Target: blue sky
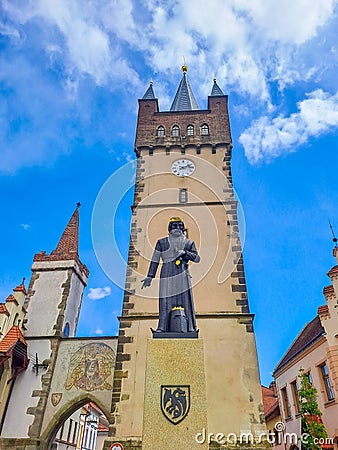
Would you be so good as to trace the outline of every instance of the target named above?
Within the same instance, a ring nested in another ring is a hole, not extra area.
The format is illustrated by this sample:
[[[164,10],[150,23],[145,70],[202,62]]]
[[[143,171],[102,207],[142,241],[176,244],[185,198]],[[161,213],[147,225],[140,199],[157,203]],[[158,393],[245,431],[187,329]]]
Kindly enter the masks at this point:
[[[244,254],[250,306],[256,315],[255,325],[262,381],[269,384],[273,368],[303,325],[314,317],[318,306],[324,303],[322,289],[329,281],[326,274],[334,263],[328,218],[338,233],[337,184],[338,153],[337,148],[338,106],[337,77],[337,1],[318,0],[310,5],[307,0],[208,0],[163,1],[99,0],[56,0],[12,1],[2,0],[0,7],[0,186],[2,209],[0,241],[0,291],[3,301],[24,276],[29,279],[33,253],[54,248],[77,202],[81,201],[80,255],[91,271],[79,323],[78,335],[116,334],[121,303],[121,292],[102,271],[95,257],[91,236],[91,214],[99,191],[111,174],[132,160],[138,98],[142,97],[151,79],[162,111],[169,108],[180,80],[183,54],[189,67],[188,77],[200,108],[205,108],[214,75],[229,99],[233,141],[233,175],[235,188],[243,206],[246,224]],[[116,223],[116,235],[120,250],[127,254],[131,196],[130,190],[120,207]]]

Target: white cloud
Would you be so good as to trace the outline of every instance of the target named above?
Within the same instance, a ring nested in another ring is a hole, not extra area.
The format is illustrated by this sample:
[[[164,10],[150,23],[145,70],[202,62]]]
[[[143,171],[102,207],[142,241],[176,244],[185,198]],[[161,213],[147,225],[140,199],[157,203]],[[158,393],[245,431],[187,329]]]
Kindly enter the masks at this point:
[[[251,17],[254,27],[264,34],[265,38],[292,44],[302,44],[315,36],[319,28],[332,16],[335,3],[337,3],[333,0],[317,0],[309,6],[308,0],[268,0],[243,0],[239,1],[235,0],[238,7]]]
[[[1,22],[0,23],[0,34],[4,36],[8,36],[15,39],[19,39],[20,37],[20,35],[17,29]]]
[[[146,90],[148,79],[141,82],[138,73],[147,72],[147,76],[154,78],[154,88],[162,110],[169,108],[178,83],[179,69],[185,57],[190,70],[188,74],[200,107],[204,107],[200,98],[205,99],[210,92],[213,75],[225,92],[235,92],[241,96],[249,114],[256,114],[259,108],[266,108],[267,114],[252,125],[265,138],[250,136],[249,129],[242,134],[242,141],[258,142],[253,149],[246,151],[252,161],[274,157],[308,140],[289,129],[298,117],[304,127],[306,111],[301,110],[297,116],[271,118],[272,110],[277,112],[286,88],[314,91],[319,85],[325,91],[335,92],[338,57],[336,50],[337,0],[318,0],[309,7],[308,0],[210,0],[206,3],[202,0],[145,0],[141,2],[126,0],[3,0],[4,19],[0,27],[9,45],[1,63],[2,73],[11,96],[9,102],[15,94],[16,114],[7,110],[8,99],[0,106],[0,141],[4,143],[2,151],[4,157],[0,163],[0,171],[12,171],[22,166],[52,163],[60,153],[65,153],[70,141],[63,131],[68,126],[68,117],[90,122],[89,109],[90,100],[87,87],[95,85],[116,91],[116,96],[123,96],[131,89],[141,94]],[[41,120],[46,110],[48,115],[49,130]],[[20,123],[11,136],[11,123]],[[37,140],[37,145],[31,145],[30,136]],[[327,127],[323,127],[318,133],[326,132]],[[273,143],[281,141],[277,149]],[[18,149],[14,154],[12,146]]]
[[[320,0],[309,9],[307,0],[229,0],[209,0],[207,6],[204,0],[168,1],[164,4],[155,0],[148,0],[146,4],[152,15],[148,24],[140,29],[143,34],[139,46],[143,51],[149,64],[159,73],[176,70],[185,54],[188,65],[193,66],[195,83],[204,89],[203,84],[208,77],[211,81],[215,71],[220,84],[245,95],[250,94],[256,101],[270,102],[269,83],[273,80],[278,82],[281,89],[297,80],[307,80],[316,74],[322,61],[322,53],[317,45],[322,34],[328,30],[324,27],[334,20],[335,0]],[[313,52],[317,57],[309,57]]]
[[[127,162],[128,163],[134,161],[135,159],[132,154],[125,152],[123,152],[123,155],[125,159]]]
[[[20,225],[24,230],[28,230],[30,227],[30,225],[28,224],[23,223]]]
[[[110,295],[111,295],[111,288],[107,286],[105,287],[91,288],[89,289],[88,298],[94,300],[98,300],[106,297]]]
[[[103,334],[103,330],[99,327],[97,327],[95,333],[97,335],[102,335]]]
[[[287,117],[280,115],[275,118],[264,116],[253,122],[249,128],[241,134],[239,140],[244,147],[246,156],[251,163],[256,163],[262,160],[268,161],[282,154],[289,153],[295,151],[297,147],[308,142],[311,137],[317,136],[334,128],[338,127],[338,91],[335,95],[331,95],[319,89],[308,94],[308,98],[298,103],[299,111]]]
[[[140,2],[123,0],[31,0],[19,6],[4,0],[4,8],[14,23],[25,24],[32,20],[45,31],[41,43],[50,58],[62,58],[61,66],[70,82],[64,82],[64,86],[74,91],[77,75],[86,74],[93,78],[98,85],[113,86],[112,79],[126,80],[132,85],[140,88],[140,81],[135,68],[135,52],[143,56],[148,65],[159,75],[168,79],[168,71],[175,72],[185,56],[188,64],[194,67],[195,83],[202,88],[206,78],[212,79],[215,71],[222,84],[243,94],[249,94],[265,102],[270,102],[269,83],[271,79],[278,81],[281,88],[295,80],[314,76],[320,60],[318,42],[310,43],[326,31],[325,27],[335,19],[335,0],[317,0],[309,9],[307,0],[209,0],[206,7],[205,0],[169,0],[162,2],[151,0]],[[307,56],[310,52],[318,53],[316,62]],[[306,58],[299,49],[306,47]],[[11,34],[18,33],[11,25]],[[58,48],[56,57],[54,48]]]
[[[32,0],[16,7],[8,2],[4,1],[4,8],[14,21],[21,24],[26,24],[34,19],[37,26],[43,30],[41,43],[44,47],[47,55],[52,59],[55,54],[55,48],[58,48],[59,57],[62,57],[64,75],[74,78],[78,74],[86,74],[92,77],[97,85],[104,86],[111,82],[113,78],[128,80],[137,85],[139,83],[137,74],[122,55],[118,44],[111,42],[111,37],[109,33],[104,27],[102,22],[107,12],[108,0],[90,2],[83,0]],[[115,21],[119,24],[118,14],[125,9],[120,3],[114,10]]]

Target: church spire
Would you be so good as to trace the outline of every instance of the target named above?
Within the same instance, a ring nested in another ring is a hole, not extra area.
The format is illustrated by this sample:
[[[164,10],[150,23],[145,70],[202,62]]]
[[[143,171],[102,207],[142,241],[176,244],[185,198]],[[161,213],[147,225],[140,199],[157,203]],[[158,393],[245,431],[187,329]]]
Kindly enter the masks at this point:
[[[152,85],[153,87],[153,83],[151,80],[149,86],[147,90],[142,98],[144,100],[154,99],[156,98],[154,92]]]
[[[79,217],[79,208],[81,204],[77,202],[76,208],[69,221],[63,233],[55,250],[52,251],[51,255],[59,256],[60,258],[68,260],[69,259],[76,259],[78,256]]]
[[[221,89],[218,85],[215,77],[213,80],[213,85],[212,90],[210,95],[213,96],[224,96],[224,95]]]
[[[170,111],[184,111],[197,110],[199,109],[197,103],[186,75],[188,68],[185,64],[182,67],[183,76],[170,109]]]

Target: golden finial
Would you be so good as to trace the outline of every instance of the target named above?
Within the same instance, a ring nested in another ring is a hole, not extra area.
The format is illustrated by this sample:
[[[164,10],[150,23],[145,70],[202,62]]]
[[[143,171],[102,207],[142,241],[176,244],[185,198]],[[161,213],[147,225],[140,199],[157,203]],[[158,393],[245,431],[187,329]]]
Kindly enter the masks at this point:
[[[153,84],[152,78],[150,81],[150,86],[154,85]]]
[[[213,82],[216,83],[216,81],[217,81],[215,76],[214,75]]]
[[[187,73],[188,69],[188,65],[187,67],[186,62],[184,55],[183,56],[183,62],[184,62],[182,67],[182,71],[184,74]]]

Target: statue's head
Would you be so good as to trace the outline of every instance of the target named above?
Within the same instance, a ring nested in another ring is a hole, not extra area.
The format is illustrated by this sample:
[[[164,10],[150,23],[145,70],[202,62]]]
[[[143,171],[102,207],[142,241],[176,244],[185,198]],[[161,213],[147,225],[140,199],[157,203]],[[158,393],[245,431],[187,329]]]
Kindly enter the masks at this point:
[[[173,217],[169,219],[168,230],[170,234],[172,230],[179,230],[183,233],[184,233],[185,227],[183,221],[178,217]]]

